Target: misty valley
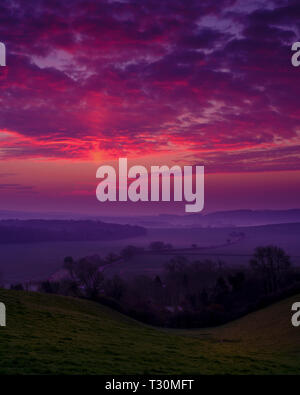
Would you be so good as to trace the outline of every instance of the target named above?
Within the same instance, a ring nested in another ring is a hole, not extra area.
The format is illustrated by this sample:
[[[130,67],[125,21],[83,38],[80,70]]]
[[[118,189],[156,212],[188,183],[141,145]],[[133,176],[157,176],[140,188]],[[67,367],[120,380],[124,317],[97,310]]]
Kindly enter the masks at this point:
[[[4,287],[18,290],[28,290],[94,300],[143,322],[160,326],[185,328],[215,326],[232,320],[289,295],[300,292],[300,256],[298,244],[300,233],[300,223],[265,224],[256,226],[208,225],[198,220],[198,224],[187,225],[185,216],[181,223],[173,224],[174,218],[164,227],[154,227],[157,218],[151,218],[152,227],[138,226],[136,217],[122,224],[110,223],[98,220],[40,220],[36,219],[18,220],[8,219],[0,221],[1,248],[0,281]]]

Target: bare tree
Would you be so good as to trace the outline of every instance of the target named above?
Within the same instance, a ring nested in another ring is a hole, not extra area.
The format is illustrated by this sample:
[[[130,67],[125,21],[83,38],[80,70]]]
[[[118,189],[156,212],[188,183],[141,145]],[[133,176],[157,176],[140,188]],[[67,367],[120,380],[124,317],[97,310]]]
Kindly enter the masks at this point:
[[[117,275],[116,274],[113,278],[106,281],[104,286],[105,292],[106,295],[115,299],[119,301],[121,300],[126,290],[126,285],[124,281]]]
[[[74,269],[76,264],[72,257],[70,256],[68,256],[64,258],[64,262],[63,267],[69,274],[71,278],[74,278]]]
[[[94,299],[98,296],[100,291],[103,284],[104,278],[102,272],[100,272],[98,264],[91,262],[85,259],[81,259],[75,266],[73,270],[74,276],[77,281],[78,281],[79,287],[82,287],[85,293],[86,297]]]
[[[290,258],[283,249],[275,246],[268,246],[264,247],[256,247],[253,258],[250,262],[251,267],[260,275],[262,279],[264,284],[264,288],[266,293],[271,293],[276,292],[281,285],[284,280],[284,278],[291,265]]]

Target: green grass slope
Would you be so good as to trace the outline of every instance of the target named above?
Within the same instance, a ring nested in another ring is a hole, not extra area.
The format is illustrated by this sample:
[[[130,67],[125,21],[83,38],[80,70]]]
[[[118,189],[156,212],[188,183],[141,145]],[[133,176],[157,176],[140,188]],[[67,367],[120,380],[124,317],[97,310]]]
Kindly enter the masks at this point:
[[[0,290],[0,301],[5,303],[7,308],[7,327],[0,327],[0,374],[196,374],[300,374],[300,328],[293,328],[290,321],[291,317],[290,309],[293,302],[300,299],[300,295],[287,300],[219,328],[188,331],[162,330],[143,325],[96,303],[64,297],[14,291]]]

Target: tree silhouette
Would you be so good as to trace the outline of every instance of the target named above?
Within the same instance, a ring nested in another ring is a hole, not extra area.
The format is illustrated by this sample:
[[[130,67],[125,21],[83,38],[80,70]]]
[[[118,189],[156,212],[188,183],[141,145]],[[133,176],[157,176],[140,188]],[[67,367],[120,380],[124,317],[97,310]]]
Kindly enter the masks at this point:
[[[290,258],[283,249],[275,246],[267,246],[265,247],[256,247],[254,254],[253,259],[251,259],[250,264],[254,271],[262,278],[265,292],[269,294],[277,291],[280,287],[284,281],[284,278],[287,272],[291,265]]]

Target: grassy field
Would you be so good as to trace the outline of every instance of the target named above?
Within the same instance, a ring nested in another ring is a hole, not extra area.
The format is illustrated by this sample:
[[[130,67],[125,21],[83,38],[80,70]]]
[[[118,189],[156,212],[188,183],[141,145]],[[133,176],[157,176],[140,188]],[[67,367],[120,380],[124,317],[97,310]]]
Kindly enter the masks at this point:
[[[293,328],[290,323],[292,303],[300,299],[300,295],[284,301],[219,328],[188,331],[165,330],[148,327],[95,303],[70,298],[15,291],[0,290],[0,300],[7,305],[7,327],[0,327],[0,374],[7,374],[233,374],[300,374],[300,328]]]

